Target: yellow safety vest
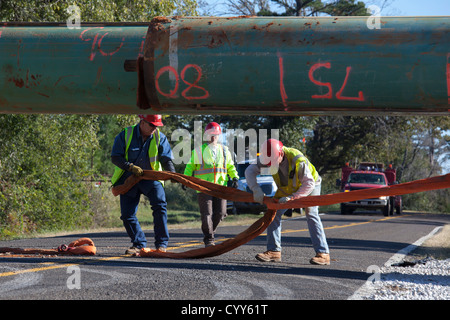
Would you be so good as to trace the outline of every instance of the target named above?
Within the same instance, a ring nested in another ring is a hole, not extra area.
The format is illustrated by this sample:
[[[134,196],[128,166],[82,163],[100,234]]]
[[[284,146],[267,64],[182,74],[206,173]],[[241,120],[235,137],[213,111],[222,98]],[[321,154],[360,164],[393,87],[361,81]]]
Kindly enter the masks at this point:
[[[207,143],[204,143],[201,148],[201,153],[199,149],[193,150],[190,162],[187,164],[184,174],[189,175],[214,183],[221,185],[226,186],[228,181],[228,173],[233,178],[238,177],[236,172],[228,172],[227,168],[227,164],[231,161],[230,156],[231,157],[226,147],[220,144],[217,145],[217,154],[214,159],[212,151]]]
[[[317,171],[313,165],[309,161],[299,150],[292,148],[283,147],[283,150],[288,161],[289,166],[288,173],[288,185],[282,185],[281,182],[280,177],[278,172],[272,176],[278,188],[276,193],[274,197],[279,198],[289,196],[298,190],[301,186],[301,182],[298,177],[298,173],[302,162],[308,165],[308,167],[312,174],[315,181],[317,181],[319,175]]]
[[[160,141],[160,133],[159,129],[156,129],[150,142],[149,150],[148,150],[151,168],[156,171],[162,171],[162,166],[158,159],[158,148]],[[125,152],[125,158],[128,162],[128,152],[136,125],[124,128],[125,134],[126,147]],[[115,171],[111,180],[113,185],[118,181],[125,171],[122,169],[116,166]]]

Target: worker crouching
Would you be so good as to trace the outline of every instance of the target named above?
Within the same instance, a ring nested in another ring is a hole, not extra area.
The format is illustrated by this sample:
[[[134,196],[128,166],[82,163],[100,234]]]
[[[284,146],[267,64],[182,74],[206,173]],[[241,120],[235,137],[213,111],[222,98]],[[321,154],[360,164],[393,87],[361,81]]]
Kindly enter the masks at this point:
[[[279,199],[279,203],[284,203],[310,195],[320,195],[321,187],[321,178],[315,168],[309,161],[300,151],[293,148],[284,147],[280,141],[273,139],[269,139],[261,145],[261,153],[257,160],[257,164],[252,164],[246,169],[245,174],[248,186],[253,192],[254,201],[258,202],[262,204],[265,195],[261,188],[257,183],[256,177],[259,175],[262,167],[270,167],[271,173],[278,188],[274,197]],[[318,211],[318,206],[305,208],[307,222],[312,242],[316,255],[309,262],[313,264],[326,265],[330,264],[329,250],[323,226]],[[277,261],[281,261],[281,228],[282,216],[287,209],[279,209],[274,219],[267,229],[267,251],[256,255],[256,259],[264,262]]]

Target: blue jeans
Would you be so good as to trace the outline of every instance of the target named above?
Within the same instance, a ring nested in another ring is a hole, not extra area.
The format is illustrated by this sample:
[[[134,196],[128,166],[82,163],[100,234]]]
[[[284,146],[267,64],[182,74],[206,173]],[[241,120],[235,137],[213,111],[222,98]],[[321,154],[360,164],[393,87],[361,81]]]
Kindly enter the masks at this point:
[[[305,208],[307,223],[313,247],[316,253],[329,253],[329,250],[323,226],[319,214],[318,206]],[[282,219],[282,215],[289,209],[278,209],[274,219],[267,229],[267,251],[281,251],[281,239]],[[321,185],[316,185],[316,186],[311,195],[320,195],[321,189]]]
[[[145,181],[145,183],[141,185],[142,181],[138,183],[138,191],[125,194],[120,196],[121,215],[121,219],[128,235],[129,236],[134,247],[143,248],[148,244],[144,233],[141,228],[136,215],[141,194],[146,195],[149,199],[153,213],[154,223],[155,245],[156,248],[167,247],[169,239],[169,234],[167,226],[167,206],[165,194],[162,184],[158,181]]]

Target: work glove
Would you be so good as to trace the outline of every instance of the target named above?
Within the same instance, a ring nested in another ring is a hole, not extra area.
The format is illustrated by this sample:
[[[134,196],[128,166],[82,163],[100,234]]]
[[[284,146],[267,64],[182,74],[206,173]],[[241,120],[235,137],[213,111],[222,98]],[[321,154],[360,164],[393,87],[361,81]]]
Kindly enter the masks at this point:
[[[265,195],[262,189],[259,186],[254,189],[256,190],[252,190],[253,192],[253,197],[254,201],[259,203],[262,204],[264,203],[264,197]]]
[[[287,202],[293,199],[291,198],[293,197],[286,196],[288,197],[283,197],[279,199],[278,203],[282,204]]]
[[[143,169],[138,166],[131,164],[130,163],[129,170],[129,171],[133,173],[136,176],[142,176],[144,174]]]
[[[237,190],[238,186],[238,180],[237,178],[233,178],[231,185],[232,188],[236,188]]]

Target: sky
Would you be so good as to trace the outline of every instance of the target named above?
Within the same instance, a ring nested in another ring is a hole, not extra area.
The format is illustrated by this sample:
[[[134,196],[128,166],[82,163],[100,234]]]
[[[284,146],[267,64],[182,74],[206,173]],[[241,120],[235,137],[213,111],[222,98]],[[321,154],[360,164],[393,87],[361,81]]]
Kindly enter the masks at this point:
[[[388,0],[389,5],[382,9],[381,16],[434,16],[441,15],[450,16],[450,0]],[[223,4],[227,2],[227,0],[202,0],[211,6],[208,10],[213,15],[228,15],[226,8]],[[381,6],[384,0],[362,0],[368,5],[366,6],[373,4]]]
[[[394,0],[390,6],[381,12],[382,15],[392,15],[393,12],[397,16],[428,16],[445,15],[450,16],[450,0],[429,0],[425,1],[421,0]],[[369,1],[364,1],[367,3]]]

